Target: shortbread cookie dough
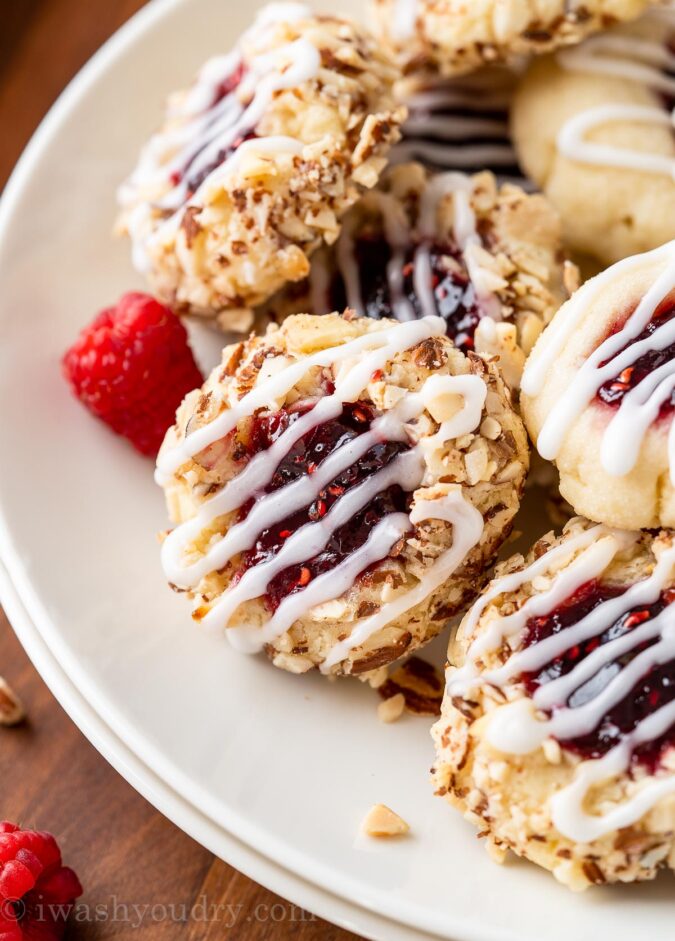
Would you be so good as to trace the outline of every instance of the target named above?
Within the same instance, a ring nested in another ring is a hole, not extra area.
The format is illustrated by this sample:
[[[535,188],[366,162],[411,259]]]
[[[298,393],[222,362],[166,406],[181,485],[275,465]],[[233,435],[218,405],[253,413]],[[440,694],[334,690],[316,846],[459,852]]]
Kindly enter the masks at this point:
[[[550,534],[535,545],[526,560],[517,555],[507,562],[465,617],[451,651],[442,716],[432,730],[437,752],[434,774],[435,789],[477,826],[498,860],[509,850],[551,871],[558,880],[576,891],[604,883],[652,880],[661,868],[675,869],[675,648],[672,631],[675,596],[675,540],[671,531],[658,535],[612,530],[575,517],[559,539]]]
[[[318,666],[326,674],[367,674],[431,639],[478,591],[494,555],[511,530],[528,466],[527,436],[495,365],[458,351],[446,337],[444,320],[433,318],[405,323],[333,316],[295,315],[266,334],[225,349],[222,362],[204,386],[186,399],[158,457],[158,478],[165,488],[170,515],[178,527],[163,540],[162,559],[168,580],[193,601],[193,617],[207,628],[223,631],[240,650],[266,651],[276,666],[298,674]]]
[[[559,218],[544,196],[527,194],[513,184],[498,185],[492,173],[482,173],[470,177],[459,173],[431,174],[419,163],[397,165],[386,172],[379,187],[369,192],[345,219],[342,233],[334,249],[318,254],[313,261],[308,285],[274,299],[268,310],[278,320],[304,302],[312,313],[322,314],[348,306],[360,315],[374,318],[391,317],[404,321],[427,315],[443,316],[447,334],[459,348],[498,357],[509,386],[517,388],[525,359],[545,325],[567,297]]]
[[[406,71],[434,69],[447,76],[469,72],[485,64],[512,59],[523,54],[542,53],[558,47],[576,43],[589,34],[617,22],[633,19],[655,3],[647,0],[516,0],[371,0],[378,33]]]
[[[521,407],[529,432],[542,457],[555,462],[560,473],[560,492],[578,513],[605,524],[629,529],[675,527],[675,291],[675,241],[651,252],[626,259],[585,284],[560,310],[538,342],[526,366],[522,382]]]
[[[266,7],[232,53],[207,61],[192,87],[170,97],[163,127],[147,144],[131,177],[120,189],[120,229],[130,234],[135,264],[145,274],[156,293],[178,310],[218,318],[224,328],[245,329],[251,324],[251,309],[285,284],[307,276],[310,255],[319,245],[336,241],[341,217],[365,190],[376,183],[406,111],[394,103],[392,88],[397,72],[367,33],[355,24],[330,16],[316,16],[299,3]]]
[[[675,237],[675,142],[671,111],[675,98],[675,11],[654,11],[635,24],[594,36],[578,47],[534,62],[516,92],[512,112],[513,137],[523,169],[542,189],[561,214],[566,242],[574,249],[609,264],[633,254],[654,248]]]

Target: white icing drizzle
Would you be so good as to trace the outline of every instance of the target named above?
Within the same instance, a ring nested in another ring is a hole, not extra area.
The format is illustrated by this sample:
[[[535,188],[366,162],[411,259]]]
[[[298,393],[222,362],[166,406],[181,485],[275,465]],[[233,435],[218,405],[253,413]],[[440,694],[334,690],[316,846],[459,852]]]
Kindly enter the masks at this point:
[[[397,41],[403,41],[410,38],[414,35],[418,10],[418,0],[395,0],[394,15],[392,25],[392,38]]]
[[[589,141],[585,138],[590,131],[610,123],[631,122],[661,125],[672,128],[675,122],[675,109],[669,111],[664,107],[614,103],[586,109],[570,118],[559,131],[557,142],[559,151],[570,159],[595,165],[625,168],[651,173],[675,176],[675,158]],[[606,75],[644,84],[655,90],[675,97],[675,56],[662,41],[645,39],[635,36],[607,33],[603,33],[592,37],[579,46],[558,52],[557,59],[563,68],[572,71]],[[674,25],[673,10],[667,11],[669,21]]]
[[[241,603],[264,595],[270,582],[286,568],[307,561],[323,550],[336,530],[347,523],[379,493],[396,483],[410,493],[418,487],[423,477],[423,463],[419,452],[409,451],[402,454],[383,469],[343,495],[324,518],[314,523],[307,524],[287,539],[278,554],[271,559],[248,570],[236,586],[230,589],[220,602],[210,613],[215,621],[227,624]],[[319,492],[311,479],[312,491],[302,502],[303,507],[309,499],[316,498]],[[306,486],[310,481],[302,479],[301,483]],[[282,510],[282,518],[289,513]],[[409,528],[406,518],[405,529]],[[327,481],[334,479],[334,473]],[[285,497],[288,488],[283,491]]]
[[[283,23],[294,23],[307,18],[312,15],[311,9],[306,3],[298,2],[295,0],[277,0],[268,4],[259,11],[256,18],[256,27],[261,27]]]
[[[410,520],[406,514],[389,514],[374,528],[365,544],[349,556],[333,569],[314,578],[304,590],[286,597],[272,617],[258,633],[253,645],[249,646],[249,652],[258,652],[267,643],[272,642],[291,627],[296,620],[304,616],[310,609],[341,596],[353,585],[360,573],[372,564],[385,558],[394,546],[410,529]],[[227,634],[241,650],[242,646],[238,639],[239,628],[231,628]],[[244,635],[250,643],[251,637],[250,628],[244,627]]]
[[[516,74],[505,69],[452,80],[427,79],[400,94],[410,113],[402,128],[403,140],[393,148],[391,159],[395,164],[418,159],[433,169],[447,170],[480,171],[488,168],[494,171],[500,181],[510,181],[526,186],[509,134],[508,115]]]
[[[491,603],[501,595],[515,591],[525,582],[545,573],[554,565],[580,551],[579,557],[563,570],[549,590],[534,596],[518,611],[506,618],[498,618],[471,643],[464,667],[454,672],[449,683],[449,690],[455,695],[467,695],[480,679],[478,663],[483,655],[499,648],[505,639],[518,637],[529,618],[543,615],[553,610],[588,581],[602,573],[629,538],[609,530],[603,526],[596,526],[564,541],[561,545],[552,549],[526,569],[497,579],[468,612],[461,628],[462,635],[472,636],[481,616]]]
[[[582,762],[571,785],[551,797],[552,820],[560,832],[579,842],[588,843],[604,835],[629,826],[638,821],[662,799],[675,791],[675,776],[650,779],[632,799],[599,817],[586,814],[583,808],[584,799],[594,784],[624,773],[629,763],[632,752],[640,745],[656,739],[667,731],[675,721],[675,702],[671,702],[639,724],[630,736],[600,759]]]
[[[447,80],[430,78],[404,97],[405,104],[411,112],[415,121],[422,122],[424,117],[418,113],[424,110],[431,113],[431,120],[442,110],[455,108],[463,110],[470,109],[478,116],[485,112],[502,112],[506,115],[511,102],[510,88],[499,87],[496,82],[477,84],[474,80],[477,76]],[[424,126],[418,123],[418,129],[423,130]],[[502,123],[508,124],[505,116]]]
[[[413,285],[423,316],[438,316],[438,306],[434,295],[430,253],[431,246],[438,236],[437,217],[442,201],[451,196],[453,200],[453,239],[462,256],[482,314],[499,320],[501,315],[501,306],[498,299],[484,283],[481,269],[476,265],[471,249],[482,244],[471,205],[472,179],[456,171],[431,176],[421,194],[417,226],[412,229],[404,206],[391,194],[373,190],[367,197],[370,206],[381,215],[384,239],[388,242],[391,257],[387,265],[387,284],[393,316],[401,322],[415,319],[415,309],[403,290],[407,252],[414,246],[413,261]],[[353,214],[344,224],[336,249],[337,267],[345,288],[347,304],[361,316],[366,316],[366,303],[363,293],[357,253],[357,217]],[[326,291],[316,313],[327,313],[331,305]],[[313,281],[312,296],[318,301],[319,281]]]
[[[572,380],[553,405],[544,422],[537,440],[537,450],[546,460],[555,460],[571,426],[592,401],[604,383],[617,377],[647,352],[666,348],[675,342],[675,320],[666,321],[645,339],[634,342],[653,318],[658,307],[675,289],[675,240],[649,253],[624,260],[585,284],[568,303],[563,313],[547,330],[542,340],[542,345],[526,368],[521,388],[528,396],[541,393],[546,376],[562,349],[572,336],[589,306],[595,302],[607,284],[646,264],[664,263],[663,269],[622,329],[605,339],[577,369]],[[601,463],[606,472],[617,477],[627,475],[636,465],[646,433],[675,389],[675,360],[671,360],[651,372],[624,395],[616,412],[604,429],[601,451]],[[671,422],[668,444],[671,477],[675,482],[675,436]]]
[[[173,448],[160,454],[157,464],[156,480],[161,485],[166,483],[181,466],[210,445],[223,438],[244,418],[251,416],[257,409],[264,408],[276,409],[276,402],[284,397],[312,368],[332,366],[369,351],[385,351],[385,361],[431,336],[440,336],[445,333],[442,318],[432,318],[405,325],[404,329],[391,328],[366,334],[340,346],[321,351],[301,359],[257,385],[233,406],[225,410],[213,421],[189,434]],[[364,386],[356,390],[356,396]],[[371,372],[378,368],[373,365]]]
[[[415,313],[412,305],[404,293],[404,276],[405,254],[411,243],[412,235],[404,207],[393,196],[375,189],[368,196],[369,203],[381,214],[384,235],[391,250],[391,257],[387,265],[387,279],[393,315],[397,320],[404,321],[415,319]],[[349,216],[337,244],[336,257],[339,270],[345,286],[348,306],[355,310],[361,317],[366,315],[365,306],[362,293],[359,267],[355,252],[358,221],[357,215]],[[330,305],[324,302],[322,312],[328,312],[325,308]],[[435,307],[430,314],[436,316]]]
[[[669,258],[675,250],[675,241],[643,254],[632,256],[617,263],[583,284],[565,305],[561,316],[556,316],[553,321],[546,329],[537,345],[536,353],[530,357],[524,372],[521,388],[528,395],[533,396],[539,394],[562,349],[577,330],[587,308],[599,298],[606,287],[618,277],[629,274],[643,265]]]
[[[604,144],[586,141],[585,136],[590,130],[612,122],[630,122],[656,124],[673,127],[675,112],[671,114],[661,109],[644,106],[624,104],[615,104],[595,107],[584,111],[567,121],[559,133],[557,141],[560,152],[570,159],[592,164],[637,170],[653,173],[671,175],[675,178],[675,158],[666,157]]]
[[[403,163],[412,160],[419,160],[431,167],[445,169],[452,168],[469,172],[487,168],[504,168],[510,170],[513,166],[514,153],[509,145],[493,144],[475,144],[470,149],[460,143],[446,143],[421,139],[413,141],[404,139],[393,149],[391,163]],[[499,182],[514,182],[521,186],[527,182],[516,173],[496,173]],[[533,189],[529,184],[526,188]]]
[[[508,125],[505,120],[476,116],[466,116],[462,127],[456,122],[450,121],[447,115],[439,115],[431,113],[427,116],[417,113],[408,118],[404,129],[411,135],[430,135],[451,141],[463,140],[468,136],[472,137],[481,135],[501,137],[508,134]]]
[[[433,592],[443,584],[462,563],[472,548],[478,544],[483,533],[484,523],[480,512],[465,499],[459,487],[442,500],[428,501],[418,501],[410,514],[410,521],[415,524],[431,519],[445,520],[453,525],[453,545],[434,564],[417,586],[382,607],[379,611],[356,627],[347,639],[336,646],[326,659],[322,670],[327,671],[358,645],[367,641],[370,636],[393,620],[422,602]]]
[[[525,673],[537,672],[570,649],[596,637],[629,611],[656,603],[671,582],[675,565],[675,546],[663,549],[651,574],[620,595],[601,602],[580,621],[519,650],[522,633],[531,618],[549,615],[586,583],[599,578],[617,555],[635,542],[639,536],[596,526],[568,538],[521,571],[497,579],[470,611],[461,629],[464,636],[471,636],[479,620],[493,602],[542,576],[550,577],[550,588],[532,595],[516,612],[501,616],[494,607],[489,625],[470,645],[463,668],[448,671],[448,696],[468,696],[479,686],[486,685],[502,689]],[[518,699],[494,709],[487,730],[488,741],[502,752],[523,755],[538,750],[549,736],[563,741],[585,735],[596,729],[611,709],[626,698],[637,683],[655,667],[675,660],[675,609],[668,604],[658,615],[593,650],[567,674],[537,688],[531,698]],[[638,746],[658,739],[675,723],[675,703],[666,704],[642,721],[602,758],[583,761],[576,770],[574,781],[551,798],[552,819],[561,834],[584,844],[637,821],[664,795],[675,791],[675,776],[649,781],[632,798],[604,815],[589,815],[584,809],[585,799],[593,785],[623,774],[629,769],[632,753]],[[632,657],[596,696],[578,706],[569,706],[570,696],[605,668],[650,640],[652,644]],[[515,651],[502,665],[490,670],[480,670],[482,658],[501,649],[505,643]],[[542,709],[550,714],[542,718]]]
[[[501,319],[501,305],[493,293],[484,287],[481,271],[475,263],[470,248],[483,246],[478,234],[474,212],[471,206],[472,180],[461,173],[452,172],[432,177],[422,196],[418,226],[422,241],[415,254],[414,266],[414,283],[425,315],[436,314],[436,304],[433,294],[429,243],[434,239],[437,229],[436,218],[439,206],[448,195],[452,193],[454,213],[453,224],[455,241],[461,252],[482,313],[495,319]]]
[[[381,441],[411,441],[411,421],[421,416],[430,401],[449,395],[462,397],[462,406],[426,444],[434,446],[474,430],[479,425],[487,391],[484,381],[474,375],[429,377],[418,393],[410,393],[393,408],[377,418],[365,432],[335,450],[321,462],[315,472],[267,494],[263,490],[294,443],[313,428],[340,416],[345,403],[356,401],[378,369],[382,369],[396,355],[430,337],[444,335],[445,323],[438,316],[412,321],[372,333],[300,360],[261,381],[253,390],[211,422],[194,432],[158,460],[158,480],[165,483],[185,462],[232,431],[241,420],[264,408],[278,409],[278,401],[315,366],[334,366],[349,359],[349,367],[336,370],[335,391],[324,397],[287,428],[266,451],[256,455],[221,490],[204,501],[195,517],[179,526],[163,541],[162,562],[167,578],[181,588],[195,588],[204,577],[223,568],[234,557],[252,547],[260,533],[313,502],[326,486]],[[481,538],[484,520],[457,488],[446,500],[416,502],[410,515],[393,512],[378,523],[363,546],[329,572],[317,576],[303,590],[287,596],[270,619],[259,628],[229,627],[227,635],[239,649],[258,650],[285,632],[310,609],[347,592],[361,572],[388,555],[391,549],[416,523],[435,517],[455,524],[452,548],[442,555],[413,589],[383,606],[376,615],[356,623],[350,637],[331,651],[324,667],[327,671],[384,625],[421,602],[447,579]],[[326,546],[333,533],[390,486],[397,484],[410,493],[424,482],[423,444],[419,443],[394,458],[389,464],[341,496],[322,519],[308,523],[291,535],[273,558],[246,571],[238,582],[217,598],[202,621],[206,629],[225,629],[241,604],[264,595],[273,578],[289,567],[312,559]],[[245,519],[230,526],[224,536],[214,536],[205,552],[195,561],[186,561],[192,545],[218,518],[238,509],[253,495],[256,501]]]
[[[181,526],[165,539],[162,549],[162,560],[167,577],[179,587],[192,587],[210,572],[219,570],[236,555],[251,547],[259,533],[312,502],[331,481],[352,465],[385,436],[389,440],[404,440],[404,426],[388,422],[390,434],[386,434],[384,422],[373,423],[373,428],[326,458],[317,472],[307,479],[302,478],[285,487],[259,499],[244,521],[231,527],[226,535],[208,550],[197,563],[187,566],[181,562],[185,549],[216,517],[238,509],[250,494],[260,491],[271,479],[281,459],[300,438],[314,427],[339,415],[343,404],[342,393],[338,391],[295,422],[268,450],[255,456],[246,466],[244,470],[204,504],[189,526]]]
[[[122,208],[128,208],[127,227],[132,240],[134,265],[145,273],[151,265],[150,249],[174,237],[187,207],[193,204],[199,205],[205,194],[235,169],[244,156],[252,151],[263,153],[301,153],[303,143],[293,138],[274,136],[237,143],[244,135],[255,131],[276,93],[302,85],[317,76],[321,65],[320,51],[307,39],[299,38],[278,48],[250,59],[237,87],[218,100],[219,88],[243,67],[241,45],[231,53],[210,59],[201,69],[193,86],[184,98],[170,107],[168,115],[172,127],[154,135],[143,149],[137,165],[130,178],[118,191],[118,200]],[[264,8],[242,41],[261,36],[277,22],[292,22],[312,14],[303,4],[281,3]],[[158,210],[168,217],[155,229],[154,222]],[[200,180],[196,192],[190,193],[190,180]],[[220,155],[236,147],[227,160],[221,161]]]

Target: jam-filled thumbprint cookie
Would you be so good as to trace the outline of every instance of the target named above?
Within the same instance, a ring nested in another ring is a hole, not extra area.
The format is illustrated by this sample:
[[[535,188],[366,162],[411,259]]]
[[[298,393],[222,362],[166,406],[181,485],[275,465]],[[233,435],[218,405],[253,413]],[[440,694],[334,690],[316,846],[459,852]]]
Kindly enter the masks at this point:
[[[564,305],[542,335],[526,365],[522,383],[521,407],[529,432],[542,458],[556,462],[560,475],[560,491],[577,513],[599,522],[628,529],[675,527],[675,264],[675,241],[651,252],[626,259],[590,280]]]
[[[364,29],[337,17],[315,15],[301,3],[280,3],[264,8],[233,52],[208,60],[190,88],[170,96],[163,126],[143,148],[137,166],[118,194],[121,207],[119,228],[130,236],[135,266],[146,275],[156,293],[177,310],[219,318],[222,327],[245,330],[251,323],[250,309],[287,283],[307,275],[310,255],[321,244],[336,240],[342,215],[380,177],[390,145],[397,140],[405,110],[395,104],[392,88],[397,72]]]
[[[633,254],[654,248],[675,237],[675,136],[673,125],[675,98],[675,9],[654,9],[639,21],[589,38],[581,45],[533,62],[515,94],[512,111],[513,139],[523,168],[561,213],[565,238],[570,247],[609,264]]]
[[[276,666],[298,674],[318,666],[326,674],[367,674],[430,640],[479,591],[493,557],[511,530],[528,466],[527,435],[496,366],[457,350],[446,336],[446,323],[438,317],[402,322],[335,315],[294,315],[266,333],[225,349],[222,362],[203,387],[186,398],[159,454],[157,478],[165,489],[170,515],[177,527],[164,538],[161,560],[171,585],[191,598],[194,618],[206,628],[224,632],[237,648],[252,652],[265,650]]]
[[[408,321],[425,316],[443,317],[447,335],[461,350],[496,356],[509,386],[518,387],[525,359],[541,332],[568,295],[565,287],[566,273],[558,214],[541,194],[528,194],[513,184],[498,185],[493,174],[486,172],[470,176],[456,172],[432,174],[419,163],[406,163],[387,169],[379,186],[366,194],[346,217],[337,244],[315,255],[307,284],[283,291],[268,307],[274,320],[301,308],[320,315],[349,306],[361,316]]]
[[[436,790],[480,829],[498,861],[510,850],[552,872],[557,879],[576,891],[596,884],[649,880],[662,868],[675,867],[675,541],[671,531],[659,535],[612,530],[575,517],[559,539],[550,534],[535,545],[526,560],[520,555],[507,562],[464,618],[450,654],[442,716],[432,730],[437,750],[434,778]]]
[[[582,38],[613,23],[634,19],[653,4],[655,0],[371,0],[374,17],[379,35],[407,72],[433,68],[445,76],[469,72],[483,65],[512,59],[517,56],[542,53],[558,47],[579,42]]]

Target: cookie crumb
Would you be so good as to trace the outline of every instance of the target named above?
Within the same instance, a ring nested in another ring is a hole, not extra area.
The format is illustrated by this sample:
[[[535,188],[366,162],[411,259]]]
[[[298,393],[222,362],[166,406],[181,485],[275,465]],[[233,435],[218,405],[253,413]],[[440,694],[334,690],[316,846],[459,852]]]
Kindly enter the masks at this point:
[[[444,678],[434,666],[421,658],[413,656],[404,664],[393,672],[387,681],[378,688],[379,695],[386,701],[395,698],[399,694],[403,696],[406,710],[413,715],[424,716],[435,716],[440,714],[444,688]]]
[[[397,721],[403,714],[405,707],[405,698],[403,693],[398,693],[380,703],[378,707],[378,718],[384,723],[392,723]]]
[[[499,865],[504,864],[508,850],[504,845],[488,837],[485,843],[485,847],[489,857],[494,862]]]
[[[376,804],[370,809],[363,822],[362,827],[366,835],[377,838],[386,838],[400,836],[407,834],[410,828],[407,822],[384,804]]]
[[[559,743],[554,739],[549,737],[544,741],[542,746],[545,758],[551,764],[555,765],[560,764],[562,757],[562,752]]]
[[[581,278],[580,271],[576,264],[569,260],[565,260],[563,268],[563,280],[565,289],[570,297],[578,290],[581,284]]]
[[[377,690],[387,681],[389,673],[387,665],[386,665],[372,671],[364,676],[371,688]]]

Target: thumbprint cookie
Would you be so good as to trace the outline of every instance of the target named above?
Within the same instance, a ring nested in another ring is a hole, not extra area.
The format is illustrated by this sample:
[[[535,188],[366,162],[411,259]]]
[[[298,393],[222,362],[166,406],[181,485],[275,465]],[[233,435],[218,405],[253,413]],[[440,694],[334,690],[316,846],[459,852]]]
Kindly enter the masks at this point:
[[[161,557],[169,583],[192,600],[194,618],[206,628],[223,632],[238,649],[266,652],[276,666],[299,674],[317,666],[326,674],[366,674],[413,650],[431,638],[476,595],[518,509],[528,465],[527,435],[496,366],[457,349],[447,337],[445,320],[435,317],[401,322],[335,315],[299,315],[224,351],[222,362],[203,387],[186,398],[159,454],[157,478],[165,489],[170,516],[177,527],[164,538]]]
[[[561,495],[573,506],[576,513],[602,523],[627,529],[675,527],[675,268],[675,241],[651,252],[625,259],[589,281],[563,306],[541,336],[526,365],[522,381],[521,407],[529,432],[541,456],[558,465]]]
[[[496,356],[509,386],[517,388],[525,359],[543,328],[567,297],[566,272],[558,215],[543,195],[527,193],[511,183],[500,186],[489,171],[471,176],[456,172],[431,173],[418,163],[404,163],[387,170],[380,185],[366,194],[345,218],[337,245],[314,256],[308,282],[273,299],[267,310],[276,321],[301,308],[320,315],[348,306],[361,316],[409,321],[426,315],[443,317],[447,334],[461,350]]]
[[[406,72],[434,68],[445,76],[470,72],[483,65],[512,59],[520,55],[540,54],[558,47],[576,43],[586,36],[611,24],[635,18],[654,3],[649,0],[372,0],[372,8],[378,33]]]
[[[209,59],[190,88],[170,96],[163,126],[142,150],[136,169],[119,190],[120,230],[129,234],[136,266],[146,276],[155,292],[178,311],[216,318],[223,328],[247,329],[252,320],[251,307],[262,302],[284,284],[305,277],[309,268],[309,257],[321,244],[335,241],[343,214],[380,177],[390,145],[397,140],[405,110],[394,103],[393,85],[398,73],[366,31],[353,23],[336,17],[315,15],[303,4],[283,3],[264,8],[232,53]]]
[[[436,790],[480,829],[493,856],[500,860],[510,850],[548,870],[573,891],[604,883],[649,881],[663,868],[675,869],[675,550],[673,532],[631,533],[573,518],[559,539],[550,534],[535,545],[526,559],[518,555],[509,560],[466,615],[451,648],[442,715],[432,730],[438,753],[433,773]]]
[[[561,213],[565,238],[570,247],[607,265],[634,254],[654,248],[675,237],[675,136],[673,129],[675,89],[675,9],[656,9],[637,22],[591,37],[581,45],[533,62],[515,94],[512,111],[513,138],[521,165]]]

